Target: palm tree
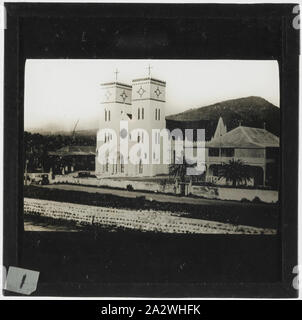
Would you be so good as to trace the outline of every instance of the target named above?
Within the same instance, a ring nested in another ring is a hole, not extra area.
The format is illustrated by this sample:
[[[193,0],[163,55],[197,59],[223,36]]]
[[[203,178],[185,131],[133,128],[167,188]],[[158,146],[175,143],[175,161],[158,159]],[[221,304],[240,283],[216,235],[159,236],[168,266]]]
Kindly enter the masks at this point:
[[[232,182],[232,186],[236,187],[239,183],[247,183],[247,181],[251,180],[250,166],[244,164],[244,162],[240,160],[236,160],[232,159],[228,163],[224,163],[221,168],[218,174],[219,175],[219,179],[225,178],[227,182]]]

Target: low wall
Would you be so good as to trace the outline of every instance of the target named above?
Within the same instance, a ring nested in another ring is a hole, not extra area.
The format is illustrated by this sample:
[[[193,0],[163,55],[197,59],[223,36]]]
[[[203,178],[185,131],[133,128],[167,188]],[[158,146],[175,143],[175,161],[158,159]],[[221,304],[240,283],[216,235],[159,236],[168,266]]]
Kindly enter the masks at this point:
[[[226,187],[214,187],[196,186],[192,186],[191,195],[201,196],[207,198],[225,200],[231,200],[240,201],[244,199],[252,201],[257,197],[262,201],[268,203],[274,203],[278,202],[278,191],[271,190],[251,189],[230,188]]]
[[[219,198],[219,199],[226,200],[237,200],[239,201],[244,198],[251,201],[257,197],[262,201],[265,202],[270,203],[274,203],[278,202],[278,191],[271,190],[249,189],[224,188],[218,188]]]
[[[277,230],[271,229],[265,229],[247,226],[233,225],[229,224],[190,218],[182,217],[167,211],[161,211],[145,210],[135,211],[124,209],[91,206],[85,205],[44,200],[28,198],[24,198],[24,214],[45,217],[49,217],[55,219],[61,219],[69,221],[74,221],[81,224],[123,228],[157,232],[172,233],[180,233],[203,234],[209,233],[216,234],[275,234]]]
[[[189,187],[188,192],[195,196],[211,199],[229,200],[238,201],[245,199],[252,201],[257,197],[262,201],[268,203],[276,203],[278,200],[278,191],[271,190],[251,189],[245,189],[225,187],[201,186],[193,186]],[[167,184],[164,186],[156,182],[126,180],[122,179],[114,179],[80,178],[75,178],[71,176],[56,176],[56,179],[50,181],[50,183],[67,183],[85,185],[109,187],[126,189],[128,184],[132,186],[133,190],[142,191],[148,191],[174,194],[179,192],[179,187],[176,193],[175,184]]]
[[[160,184],[155,182],[141,181],[137,181],[117,179],[110,179],[102,178],[104,179],[90,178],[75,178],[71,176],[61,176],[57,175],[54,179],[49,182],[52,183],[65,183],[78,184],[95,186],[99,186],[115,188],[119,188],[126,189],[127,185],[131,185],[134,190],[143,191],[147,191],[169,193],[175,193],[175,189],[174,184],[166,184],[165,186],[161,186]]]

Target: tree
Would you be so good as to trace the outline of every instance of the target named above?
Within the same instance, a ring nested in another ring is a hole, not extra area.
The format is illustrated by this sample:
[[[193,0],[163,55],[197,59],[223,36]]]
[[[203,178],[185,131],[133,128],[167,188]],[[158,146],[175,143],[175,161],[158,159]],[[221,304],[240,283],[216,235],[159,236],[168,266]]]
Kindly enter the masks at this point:
[[[250,166],[244,164],[242,160],[237,160],[231,159],[228,163],[224,163],[218,173],[219,179],[225,178],[227,182],[232,182],[232,184],[235,188],[239,183],[247,183],[247,181],[251,180]]]
[[[48,154],[49,151],[56,151],[56,150],[66,146],[76,145],[95,146],[96,144],[96,137],[89,135],[85,136],[80,134],[74,137],[70,135],[52,134],[43,135],[36,133],[25,132],[24,133],[24,169],[27,164],[27,172],[34,172],[38,169],[42,169],[42,171],[49,171],[50,167],[52,167],[54,159],[50,158]],[[61,159],[57,159],[61,161],[62,163]]]

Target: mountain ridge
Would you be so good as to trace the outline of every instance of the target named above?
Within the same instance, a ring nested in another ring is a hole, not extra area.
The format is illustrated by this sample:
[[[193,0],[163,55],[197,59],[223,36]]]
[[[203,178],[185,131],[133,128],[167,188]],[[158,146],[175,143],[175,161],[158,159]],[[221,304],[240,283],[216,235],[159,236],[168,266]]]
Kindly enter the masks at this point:
[[[251,96],[240,98],[227,100],[206,106],[199,107],[166,117],[167,127],[170,131],[176,128],[187,129],[195,129],[202,128],[206,130],[206,140],[209,140],[214,134],[219,118],[222,117],[224,123],[227,127],[227,131],[229,131],[240,125],[251,127],[261,128],[265,127],[269,131],[278,136],[280,135],[280,109],[263,98],[256,96]]]
[[[280,135],[280,109],[263,98],[256,96],[250,96],[234,99],[230,99],[209,105],[187,110],[177,114],[166,116],[166,125],[169,130],[172,130],[176,128],[184,129],[205,129],[206,133],[206,140],[210,140],[214,133],[219,119],[221,116],[229,132],[240,124],[246,126],[262,128],[264,127],[264,121],[267,130],[278,136]],[[72,135],[72,131],[39,129],[32,130],[26,130],[32,133],[39,133],[43,135]],[[76,136],[95,136],[98,130],[97,128],[74,131]]]

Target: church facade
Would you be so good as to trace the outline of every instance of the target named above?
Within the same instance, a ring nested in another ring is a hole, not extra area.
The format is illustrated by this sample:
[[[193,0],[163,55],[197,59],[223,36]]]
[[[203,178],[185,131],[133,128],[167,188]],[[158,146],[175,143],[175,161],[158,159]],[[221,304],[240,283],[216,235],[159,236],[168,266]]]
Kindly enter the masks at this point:
[[[133,80],[131,85],[115,81],[102,84],[102,112],[100,122],[100,129],[97,136],[96,159],[96,164],[95,173],[98,178],[112,176],[153,176],[163,174],[168,174],[168,164],[163,164],[162,154],[163,142],[159,132],[166,127],[165,113],[166,85],[165,81],[159,80],[150,76]],[[135,161],[130,161],[130,151],[133,146],[139,144],[144,147],[139,150]],[[110,161],[109,154],[105,154],[104,150],[110,151],[110,147],[115,149],[113,154],[115,154],[114,159]],[[116,135],[116,142],[112,143],[114,132]],[[159,152],[153,152],[155,147]],[[125,146],[128,150],[124,150]],[[103,160],[100,161],[101,156]]]

